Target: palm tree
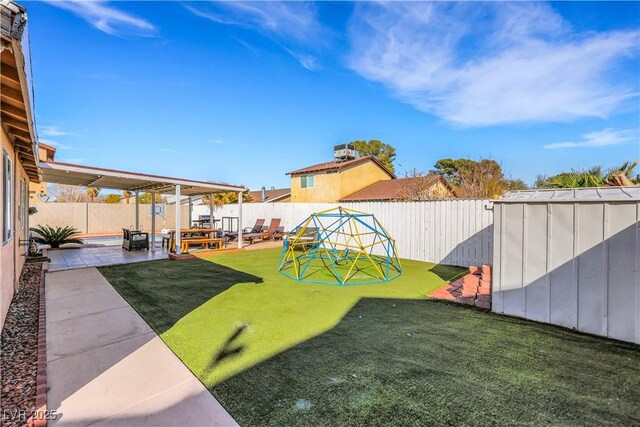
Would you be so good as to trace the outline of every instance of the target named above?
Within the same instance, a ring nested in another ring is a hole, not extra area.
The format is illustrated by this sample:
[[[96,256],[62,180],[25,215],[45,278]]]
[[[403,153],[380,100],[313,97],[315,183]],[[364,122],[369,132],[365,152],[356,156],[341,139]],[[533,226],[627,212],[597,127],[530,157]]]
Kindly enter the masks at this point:
[[[600,166],[596,166],[589,169],[577,170],[573,170],[570,172],[565,172],[548,178],[540,177],[537,181],[538,188],[569,188],[592,187],[600,187],[604,185],[604,181],[606,177]]]
[[[90,200],[92,204],[94,202],[94,198],[98,196],[101,190],[101,188],[99,187],[87,187],[86,193]]]
[[[626,161],[619,166],[620,167],[615,167],[608,170],[605,180],[607,184],[613,185],[617,184],[615,177],[621,174],[634,184],[640,184],[640,175],[634,176],[635,170],[638,165],[638,161]]]
[[[213,193],[213,202],[214,206],[218,207],[222,206],[226,204],[233,204],[238,202],[237,192],[222,192],[218,193]],[[251,202],[252,198],[249,193],[249,191],[245,191],[243,194],[243,202]],[[209,195],[204,195],[202,200],[204,204],[209,204]]]
[[[609,185],[632,185],[630,184],[621,184],[619,179],[615,179],[621,175],[627,178],[626,181],[633,183],[635,169],[638,165],[638,162],[626,161],[622,165],[605,170],[600,166],[595,166],[591,168],[562,173],[551,177],[539,176],[536,182],[536,188],[570,188],[593,187],[601,187]]]
[[[126,202],[126,204],[129,204],[130,196],[131,198],[132,194],[130,191],[125,191],[127,190],[123,191],[123,197],[125,198]]]

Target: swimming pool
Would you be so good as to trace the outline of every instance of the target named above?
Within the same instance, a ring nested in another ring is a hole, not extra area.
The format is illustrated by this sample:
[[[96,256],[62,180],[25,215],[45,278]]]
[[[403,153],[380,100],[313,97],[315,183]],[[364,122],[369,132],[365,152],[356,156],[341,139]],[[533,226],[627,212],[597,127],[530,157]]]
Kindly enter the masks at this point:
[[[123,240],[122,236],[103,236],[99,237],[87,237],[81,238],[85,244],[91,244],[109,246],[117,246],[122,245]],[[155,240],[157,245],[162,242],[162,234],[156,234]],[[151,244],[151,234],[149,237],[149,241]]]

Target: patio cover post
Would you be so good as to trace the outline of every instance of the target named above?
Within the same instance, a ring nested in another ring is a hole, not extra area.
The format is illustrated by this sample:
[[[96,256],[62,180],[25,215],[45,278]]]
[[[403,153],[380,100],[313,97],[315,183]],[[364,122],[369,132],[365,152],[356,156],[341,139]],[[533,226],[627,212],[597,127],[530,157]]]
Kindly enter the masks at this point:
[[[191,228],[193,219],[192,214],[192,210],[193,206],[192,201],[192,197],[190,196],[188,196],[188,211],[189,209],[188,216],[188,228]]]
[[[136,191],[135,194],[136,199],[135,210],[136,208],[135,217],[135,230],[140,230],[139,223],[139,191]]]
[[[238,195],[238,247],[240,250],[243,246],[243,238],[242,233],[243,229],[242,220],[242,212],[243,192],[239,190]]]
[[[214,225],[213,210],[214,212],[213,205],[213,193],[210,193],[209,196],[209,203],[210,221],[210,228],[214,229]]]
[[[156,218],[156,194],[155,192],[151,192],[151,253],[155,252],[155,236],[156,222],[155,224]]]
[[[176,188],[176,201],[175,205],[176,213],[175,211],[176,223],[175,239],[176,245],[175,252],[178,256],[181,252],[181,247],[180,218],[181,208],[180,201],[180,197],[181,185],[177,183]]]

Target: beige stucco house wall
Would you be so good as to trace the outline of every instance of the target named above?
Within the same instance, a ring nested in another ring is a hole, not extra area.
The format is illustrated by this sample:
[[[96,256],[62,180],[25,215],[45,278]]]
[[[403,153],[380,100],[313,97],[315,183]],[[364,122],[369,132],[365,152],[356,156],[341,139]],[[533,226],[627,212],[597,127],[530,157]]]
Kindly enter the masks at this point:
[[[13,236],[6,242],[0,237],[0,290],[0,328],[3,324],[10,304],[25,260],[24,253],[27,248],[19,245],[20,240],[26,239],[28,227],[28,193],[29,179],[22,164],[19,160],[7,134],[3,128],[0,134],[2,150],[8,154],[13,164],[13,193],[14,197],[12,221],[13,225]],[[4,214],[0,208],[0,225],[5,220]],[[0,184],[0,200],[4,200],[5,195]],[[4,179],[5,170],[1,170],[0,179]]]
[[[445,185],[441,181],[437,181],[429,188],[428,193],[429,198],[434,200],[455,198],[455,194]]]
[[[2,86],[2,100],[0,120],[0,305],[0,326],[4,326],[5,319],[25,261],[26,246],[19,245],[28,236],[28,208],[30,180],[34,182],[40,182],[40,173],[38,168],[33,117],[31,107],[30,82],[26,71],[28,67],[28,55],[25,59],[21,42],[24,34],[26,19],[26,10],[14,2],[2,2],[0,6],[2,15],[2,24],[0,30],[1,53],[0,82]],[[5,234],[5,225],[10,225]],[[7,190],[4,185],[10,185]],[[5,154],[7,161],[5,165]]]
[[[356,191],[381,180],[393,179],[390,173],[373,161],[367,161],[365,162],[357,163],[338,170],[322,171],[299,174],[292,173],[291,180],[291,202],[335,202]],[[302,188],[301,183],[301,177],[310,175],[314,176],[314,186],[311,188]]]

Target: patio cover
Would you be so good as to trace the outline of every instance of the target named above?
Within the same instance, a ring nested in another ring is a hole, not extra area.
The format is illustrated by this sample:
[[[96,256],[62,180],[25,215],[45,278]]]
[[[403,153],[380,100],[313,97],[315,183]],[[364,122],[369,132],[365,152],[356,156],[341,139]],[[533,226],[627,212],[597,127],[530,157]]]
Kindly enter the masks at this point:
[[[204,195],[212,193],[234,191],[246,191],[245,187],[228,184],[169,177],[109,169],[59,162],[49,162],[39,161],[43,182],[79,186],[89,186],[121,190],[166,193],[175,194],[176,186],[180,185],[180,194],[187,196]]]
[[[44,182],[77,186],[106,188],[134,192],[166,193],[175,194],[177,201],[183,195],[191,197],[222,192],[236,191],[240,193],[247,189],[242,186],[154,175],[100,168],[89,166],[58,162],[48,162],[40,161],[39,164],[42,176]],[[180,204],[176,202],[176,253],[180,254]],[[139,198],[136,196],[136,228],[138,228],[139,220]],[[239,194],[239,224],[242,224],[242,196]],[[242,229],[240,226],[238,238],[238,247],[242,248]],[[151,236],[152,246],[151,250],[155,252],[155,232]],[[213,218],[213,204],[210,202],[210,217]],[[155,216],[152,216],[152,229],[155,231]],[[155,211],[155,198],[152,196],[152,210]]]

